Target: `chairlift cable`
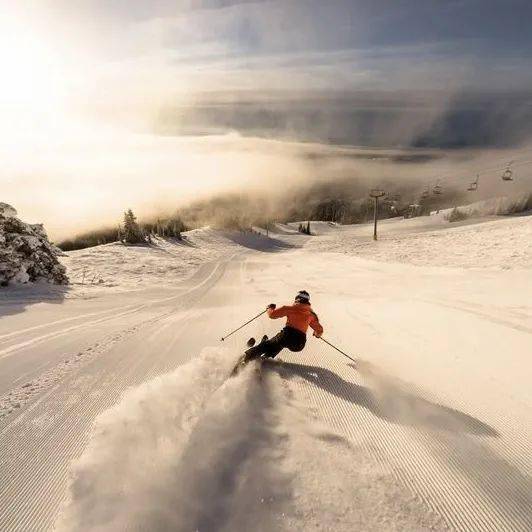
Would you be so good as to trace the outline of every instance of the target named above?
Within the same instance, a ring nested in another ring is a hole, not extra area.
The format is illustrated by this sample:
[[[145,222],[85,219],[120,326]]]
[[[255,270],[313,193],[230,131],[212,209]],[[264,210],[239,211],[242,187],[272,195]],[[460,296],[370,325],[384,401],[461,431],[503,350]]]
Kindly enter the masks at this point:
[[[476,180],[478,188],[478,178],[482,175],[494,173],[499,172],[504,172],[510,168],[510,170],[532,164],[532,159],[528,160],[520,161],[514,161],[507,163],[503,166],[496,166],[485,168],[481,170],[476,172],[477,176]],[[443,181],[447,182],[455,181],[457,182],[465,180],[470,180],[470,175],[462,175],[458,176],[453,172],[448,172],[450,173],[443,174],[438,181]],[[430,190],[430,182],[423,187]],[[425,194],[426,190],[424,190],[421,197],[427,197]],[[453,176],[454,174],[454,178],[450,179],[448,178]]]

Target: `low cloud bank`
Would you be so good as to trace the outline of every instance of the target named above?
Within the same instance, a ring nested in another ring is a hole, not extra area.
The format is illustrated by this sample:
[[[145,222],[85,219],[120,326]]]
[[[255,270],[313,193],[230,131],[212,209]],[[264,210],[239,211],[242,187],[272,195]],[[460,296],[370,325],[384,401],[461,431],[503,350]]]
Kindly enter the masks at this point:
[[[329,145],[344,145],[389,148],[395,147],[462,148],[510,148],[528,141],[532,138],[531,120],[532,116],[531,98],[529,92],[491,92],[396,90],[392,91],[341,91],[274,92],[266,93],[247,91],[233,93],[211,92],[198,95],[195,102],[187,106],[167,107],[157,120],[156,129],[166,134],[179,135],[209,135],[232,131],[251,136],[323,143]]]

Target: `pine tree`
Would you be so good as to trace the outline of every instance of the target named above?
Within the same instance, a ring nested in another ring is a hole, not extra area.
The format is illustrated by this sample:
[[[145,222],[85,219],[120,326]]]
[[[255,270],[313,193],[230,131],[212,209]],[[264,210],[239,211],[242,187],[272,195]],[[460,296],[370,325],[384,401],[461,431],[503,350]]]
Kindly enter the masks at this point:
[[[309,222],[308,220],[307,225],[305,232],[307,235],[311,235],[310,220]]]
[[[179,220],[173,222],[173,232],[172,236],[179,240],[182,240],[181,229],[181,225],[179,221]]]
[[[124,214],[123,240],[126,243],[132,244],[145,242],[145,239],[141,229],[138,224],[136,218],[131,209],[128,209]]]

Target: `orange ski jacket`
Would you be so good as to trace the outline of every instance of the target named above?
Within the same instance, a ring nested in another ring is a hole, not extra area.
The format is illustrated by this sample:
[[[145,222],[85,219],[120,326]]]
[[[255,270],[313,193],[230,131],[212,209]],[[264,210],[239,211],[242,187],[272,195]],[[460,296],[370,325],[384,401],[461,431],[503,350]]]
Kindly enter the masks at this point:
[[[279,307],[275,309],[269,308],[267,310],[268,316],[273,319],[277,319],[283,317],[287,318],[287,326],[294,328],[304,333],[306,333],[309,326],[315,331],[315,336],[320,337],[323,332],[323,328],[320,323],[318,317],[313,311],[311,305],[297,302],[292,305]]]

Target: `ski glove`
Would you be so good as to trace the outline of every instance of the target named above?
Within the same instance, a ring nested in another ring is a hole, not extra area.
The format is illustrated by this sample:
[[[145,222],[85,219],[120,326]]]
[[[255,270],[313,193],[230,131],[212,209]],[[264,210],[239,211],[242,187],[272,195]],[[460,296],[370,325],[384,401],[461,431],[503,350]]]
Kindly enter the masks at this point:
[[[268,305],[267,308],[270,309],[274,309],[276,308],[276,304],[272,303]]]

